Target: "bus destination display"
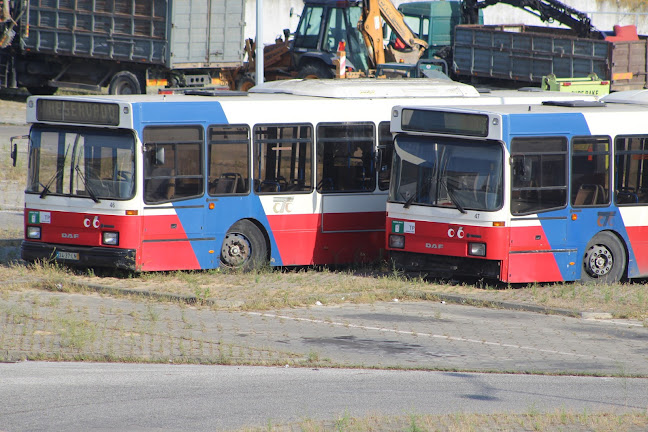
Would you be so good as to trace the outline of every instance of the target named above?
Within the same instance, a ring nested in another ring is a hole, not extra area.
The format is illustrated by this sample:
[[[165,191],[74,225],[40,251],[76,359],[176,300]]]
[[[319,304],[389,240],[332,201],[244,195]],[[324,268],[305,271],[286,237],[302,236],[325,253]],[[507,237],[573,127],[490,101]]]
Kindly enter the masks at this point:
[[[40,99],[37,101],[36,116],[38,121],[91,124],[111,126],[115,126],[119,125],[119,105],[114,103],[84,102],[55,99]]]
[[[479,137],[488,137],[488,116],[480,114],[472,114],[443,111],[410,109],[402,109],[402,129],[406,131],[425,132],[455,135],[465,135]]]

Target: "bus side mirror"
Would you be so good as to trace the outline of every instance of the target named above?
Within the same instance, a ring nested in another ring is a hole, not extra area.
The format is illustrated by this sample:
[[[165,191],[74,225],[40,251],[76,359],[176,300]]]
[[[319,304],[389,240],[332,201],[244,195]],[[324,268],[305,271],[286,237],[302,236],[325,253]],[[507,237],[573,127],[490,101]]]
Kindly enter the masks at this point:
[[[27,140],[29,139],[29,135],[24,135],[22,136],[15,136],[10,138],[10,155],[13,162],[13,167],[16,167],[17,163],[18,153],[18,147],[16,141],[21,140]]]
[[[13,161],[13,167],[16,167],[17,161],[17,144],[14,143],[12,146],[11,151],[11,158]]]
[[[165,163],[165,151],[164,147],[156,147],[155,152],[155,165],[157,166],[164,165]]]
[[[533,164],[531,159],[524,156],[515,156],[511,159],[513,166],[513,175],[517,181],[519,181],[527,183],[531,181],[533,173]]]

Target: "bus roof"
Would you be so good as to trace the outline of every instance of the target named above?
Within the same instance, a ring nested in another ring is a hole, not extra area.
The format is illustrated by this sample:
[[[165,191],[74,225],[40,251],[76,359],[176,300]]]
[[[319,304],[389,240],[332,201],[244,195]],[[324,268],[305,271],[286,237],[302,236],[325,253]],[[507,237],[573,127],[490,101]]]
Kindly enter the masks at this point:
[[[641,90],[631,90],[611,93],[603,97],[601,100],[608,103],[640,104],[648,104],[648,90],[643,89]]]
[[[637,112],[637,103],[610,103],[606,101],[599,103],[592,101],[548,100],[548,102],[539,103],[518,103],[500,104],[489,104],[470,106],[451,106],[451,107],[411,105],[402,105],[398,107],[404,109],[427,110],[450,110],[454,111],[458,110],[479,113],[498,114],[502,115],[521,114],[546,114],[565,113],[598,113],[602,114],[620,112]],[[646,110],[648,113],[648,106]]]
[[[313,80],[296,79],[267,82],[261,84],[250,89],[250,93],[289,94],[293,95],[334,98],[382,98],[425,97],[446,97],[450,96],[471,97],[479,97],[479,92],[472,86],[447,79],[413,78],[398,80],[361,78],[357,79],[335,79]]]

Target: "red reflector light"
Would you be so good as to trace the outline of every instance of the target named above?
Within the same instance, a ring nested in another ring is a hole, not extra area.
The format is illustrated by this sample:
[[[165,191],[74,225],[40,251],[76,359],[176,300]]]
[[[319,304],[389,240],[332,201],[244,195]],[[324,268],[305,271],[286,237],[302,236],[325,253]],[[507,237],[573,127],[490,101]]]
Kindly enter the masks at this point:
[[[172,95],[173,93],[173,91],[171,90],[164,90],[160,89],[159,91],[158,89],[158,94],[165,95]]]
[[[572,83],[570,82],[566,82],[562,83],[562,86],[571,86]]]

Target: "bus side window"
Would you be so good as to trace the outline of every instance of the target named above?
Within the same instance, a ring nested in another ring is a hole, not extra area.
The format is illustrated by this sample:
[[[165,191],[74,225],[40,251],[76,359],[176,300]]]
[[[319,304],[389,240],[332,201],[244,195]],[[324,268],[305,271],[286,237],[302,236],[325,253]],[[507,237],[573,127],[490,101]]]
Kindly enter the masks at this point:
[[[378,150],[379,154],[378,171],[378,186],[381,191],[388,190],[389,188],[394,146],[392,136],[390,130],[390,122],[381,122],[378,127],[379,141],[379,145]]]
[[[618,136],[615,140],[615,152],[616,156],[615,163],[615,202],[619,205],[628,205],[640,203],[644,204],[648,202],[648,136]]]
[[[610,202],[610,173],[610,137],[605,137],[589,136],[585,137],[574,137],[572,141],[571,180],[571,205],[576,206],[592,206],[605,205]]]
[[[226,126],[211,126],[208,131],[209,156],[208,177],[208,191],[210,195],[247,194],[250,190],[249,158],[250,150],[250,132],[247,125],[228,125]]]
[[[313,191],[312,178],[313,130],[312,125],[304,124],[296,125],[255,125],[254,130],[255,164],[254,169],[254,190],[258,193],[307,193]]]
[[[511,142],[511,214],[516,215],[535,213],[564,207],[567,203],[567,139],[563,137],[526,137],[522,138],[513,138]]]
[[[375,132],[373,123],[322,123],[317,126],[317,189],[319,193],[342,192],[369,192],[375,190],[376,179],[374,167],[374,152]]]
[[[152,204],[202,196],[204,187],[203,172],[203,132],[201,126],[151,126],[144,129],[143,138],[145,152],[144,159],[144,197],[145,203]]]

